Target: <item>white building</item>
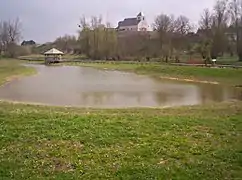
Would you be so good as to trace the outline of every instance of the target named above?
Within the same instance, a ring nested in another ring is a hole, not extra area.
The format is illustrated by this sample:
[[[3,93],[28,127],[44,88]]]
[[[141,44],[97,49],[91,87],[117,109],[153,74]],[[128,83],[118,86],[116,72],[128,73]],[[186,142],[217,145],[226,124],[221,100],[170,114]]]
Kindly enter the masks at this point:
[[[146,21],[145,17],[141,11],[137,16],[138,17],[132,18],[127,18],[122,21],[121,20],[118,24],[117,30],[120,31],[148,31],[148,29],[149,27],[147,22]]]

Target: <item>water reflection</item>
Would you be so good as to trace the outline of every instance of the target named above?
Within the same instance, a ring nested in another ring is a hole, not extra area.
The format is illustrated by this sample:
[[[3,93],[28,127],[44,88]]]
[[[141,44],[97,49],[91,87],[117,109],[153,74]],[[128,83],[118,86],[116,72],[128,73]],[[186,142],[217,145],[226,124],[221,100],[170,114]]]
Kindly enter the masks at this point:
[[[39,72],[37,75],[16,80],[1,87],[0,90],[0,99],[24,102],[40,103],[54,105],[68,106],[91,107],[117,108],[120,107],[156,107],[191,105],[213,102],[219,102],[236,99],[241,101],[242,97],[242,93],[241,90],[215,85],[203,84],[185,83],[174,81],[163,81],[145,76],[141,76],[129,73],[114,71],[104,71],[91,68],[71,67],[66,66],[60,67],[50,67],[37,65],[33,65]]]

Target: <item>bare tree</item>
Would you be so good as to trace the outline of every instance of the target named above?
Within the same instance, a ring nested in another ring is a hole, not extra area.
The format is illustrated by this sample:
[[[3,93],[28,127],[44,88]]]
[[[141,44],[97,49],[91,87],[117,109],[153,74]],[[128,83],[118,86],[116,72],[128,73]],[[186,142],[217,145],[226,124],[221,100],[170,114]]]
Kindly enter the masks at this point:
[[[226,35],[226,30],[228,26],[229,17],[228,4],[228,0],[217,0],[217,1],[214,6],[213,20],[212,29],[212,43],[211,56],[212,58],[216,58],[218,56],[223,54],[226,49],[228,43],[228,39]]]
[[[231,17],[231,24],[238,25],[240,17],[242,16],[242,0],[231,0],[231,2],[229,4],[229,10]]]
[[[228,6],[228,0],[217,0],[217,1],[214,7],[213,21],[213,25],[218,28],[225,28],[228,24],[229,17]]]
[[[0,41],[1,43],[2,51],[6,51],[7,47],[7,46],[10,42],[10,40],[8,32],[8,28],[9,26],[7,22],[5,20],[4,22],[0,22]]]
[[[191,33],[192,29],[193,29],[189,19],[188,17],[181,15],[178,17],[177,17],[174,23],[174,32],[172,38],[172,43],[173,51],[172,56],[174,53],[175,57],[175,61],[178,62],[179,62],[180,56],[184,50],[186,50],[189,43],[189,35],[187,34]]]
[[[100,27],[104,27],[104,25],[102,23],[102,16],[96,17],[98,16],[93,16],[91,19],[91,27],[92,29],[96,29]]]
[[[74,52],[75,49],[77,44],[76,38],[75,36],[65,35],[65,36],[57,38],[54,43],[57,48],[60,49],[66,53],[69,53]]]
[[[165,46],[168,44],[171,45],[171,38],[172,34],[174,31],[174,22],[175,24],[174,16],[172,15],[160,14],[162,15],[157,16],[155,20],[153,25],[154,29],[158,34],[160,45],[161,52],[164,57],[165,57],[165,61],[168,62],[169,54],[171,48],[166,48],[169,46]],[[171,47],[170,45],[169,47]]]
[[[21,36],[21,24],[18,18],[17,19],[13,21],[9,21],[8,24],[9,24],[8,28],[8,32],[11,43],[16,43],[20,40]]]
[[[203,30],[211,30],[213,22],[212,24],[212,20],[213,20],[212,14],[208,8],[206,9],[205,9],[201,15],[201,18],[199,22],[199,28]]]
[[[82,16],[80,19],[80,24],[79,22],[78,26],[80,30],[79,31],[79,35],[78,39],[80,46],[80,52],[78,53],[84,53],[88,56],[89,56],[90,48],[90,36],[89,38],[90,30],[90,26],[89,21],[88,23],[85,16]]]
[[[188,33],[192,30],[192,27],[190,23],[189,18],[188,18],[185,16],[182,15],[178,17],[175,21],[175,32],[180,34],[183,35],[187,34]]]
[[[160,14],[162,15],[157,16],[153,25],[154,30],[160,32],[173,32],[174,30],[174,16],[172,15],[169,16],[165,14]]]
[[[12,58],[15,54],[15,52],[14,50],[21,37],[21,24],[19,20],[20,19],[17,19],[13,21],[4,21],[0,22],[0,50],[4,52],[5,54],[8,53]]]
[[[229,5],[229,7],[231,18],[231,28],[235,28],[236,38],[235,37],[236,42],[236,46],[238,57],[239,55],[239,60],[242,61],[242,34],[241,30],[242,26],[242,0],[232,0]]]
[[[102,23],[102,18],[101,16],[97,17],[93,16],[90,21],[86,21],[85,17],[82,18],[79,26],[81,29],[79,36],[79,40],[81,47],[81,51],[86,54],[89,58],[97,60],[98,59],[104,58],[108,59],[114,56],[116,52],[117,40],[117,35],[115,29],[111,27],[110,23],[106,23],[106,25]]]
[[[4,43],[3,37],[4,35],[4,29],[3,22],[0,22],[0,56],[4,50],[4,46],[5,48]]]
[[[82,29],[89,28],[89,24],[86,20],[86,17],[84,16],[83,15],[80,19],[80,23],[78,25],[79,29],[84,30]]]

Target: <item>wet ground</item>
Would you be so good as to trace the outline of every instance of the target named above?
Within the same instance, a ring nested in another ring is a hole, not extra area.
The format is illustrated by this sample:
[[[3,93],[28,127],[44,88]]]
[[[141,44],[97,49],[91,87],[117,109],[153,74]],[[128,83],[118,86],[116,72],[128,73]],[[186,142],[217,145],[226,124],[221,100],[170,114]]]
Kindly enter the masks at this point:
[[[177,81],[167,81],[125,72],[100,70],[85,67],[63,66],[30,65],[38,69],[38,74],[36,75],[15,80],[0,87],[0,99],[20,102],[35,103],[50,105],[67,106],[109,108],[138,107],[167,107],[187,105],[194,105],[212,102],[220,102],[234,100],[242,100],[242,92],[239,90],[234,88],[217,85],[193,83],[185,83]]]

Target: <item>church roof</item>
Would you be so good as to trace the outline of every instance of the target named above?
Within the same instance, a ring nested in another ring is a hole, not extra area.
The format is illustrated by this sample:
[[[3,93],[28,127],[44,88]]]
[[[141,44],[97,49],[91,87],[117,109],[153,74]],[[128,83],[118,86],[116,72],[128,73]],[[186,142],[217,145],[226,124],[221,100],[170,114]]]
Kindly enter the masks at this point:
[[[140,12],[137,16],[137,17],[133,18],[127,18],[122,21],[121,20],[118,24],[119,29],[121,27],[131,26],[135,26],[137,25],[141,22],[141,18],[138,17],[144,17],[142,16],[144,16],[142,12]]]
[[[125,21],[120,21],[118,24],[119,27],[127,26],[131,26],[138,25],[140,22],[141,21],[136,18],[127,18],[125,19],[123,20]]]

